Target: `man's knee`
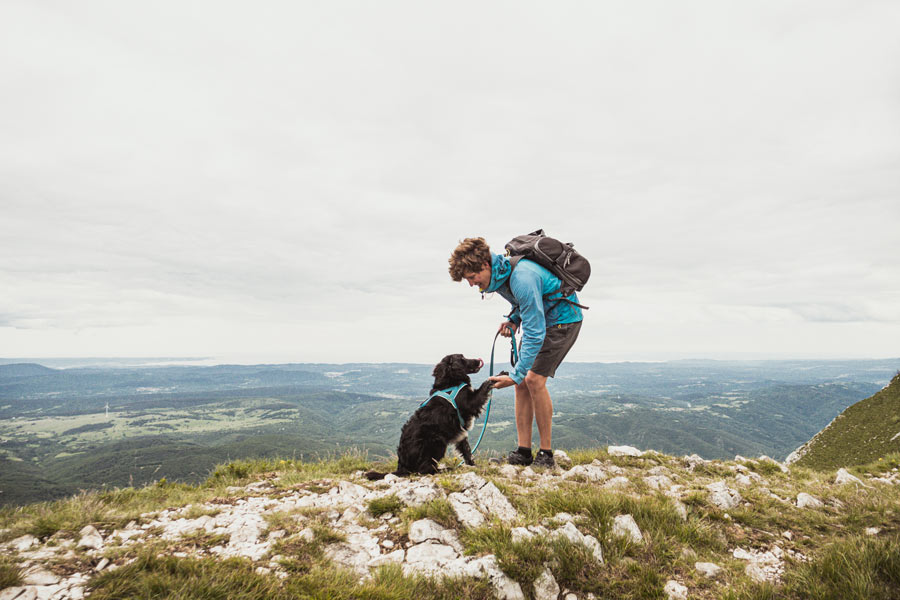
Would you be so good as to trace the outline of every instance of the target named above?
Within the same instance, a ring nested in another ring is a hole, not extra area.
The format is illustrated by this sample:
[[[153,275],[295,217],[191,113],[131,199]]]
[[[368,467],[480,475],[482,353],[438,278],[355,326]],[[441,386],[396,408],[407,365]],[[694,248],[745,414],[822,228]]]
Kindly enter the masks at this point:
[[[529,371],[523,381],[523,383],[531,393],[543,390],[546,386],[547,377],[537,374],[532,371]]]

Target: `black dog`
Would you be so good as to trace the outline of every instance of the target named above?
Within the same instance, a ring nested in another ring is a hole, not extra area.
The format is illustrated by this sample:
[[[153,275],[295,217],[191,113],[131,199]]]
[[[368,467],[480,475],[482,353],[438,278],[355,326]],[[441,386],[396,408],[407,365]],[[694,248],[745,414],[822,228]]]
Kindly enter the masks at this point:
[[[493,383],[487,380],[476,390],[472,388],[469,374],[478,372],[483,365],[481,359],[466,359],[462,354],[453,354],[443,358],[433,370],[434,384],[430,394],[462,384],[468,384],[461,389],[455,399],[459,412],[445,398],[433,397],[416,411],[403,426],[397,451],[398,457],[398,468],[393,474],[399,476],[406,476],[412,473],[429,474],[436,473],[438,462],[445,454],[447,446],[453,443],[467,465],[474,465],[468,440],[468,431],[482,411],[489,398]],[[387,474],[369,470],[365,475],[370,480],[382,479]]]

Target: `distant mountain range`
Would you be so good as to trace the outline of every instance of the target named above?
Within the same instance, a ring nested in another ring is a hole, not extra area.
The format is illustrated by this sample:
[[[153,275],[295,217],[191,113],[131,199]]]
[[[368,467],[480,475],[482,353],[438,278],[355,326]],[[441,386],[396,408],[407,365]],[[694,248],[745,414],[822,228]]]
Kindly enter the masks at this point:
[[[0,503],[17,503],[63,496],[81,489],[142,484],[159,479],[190,482],[202,481],[218,465],[235,459],[323,457],[354,447],[374,458],[391,458],[403,423],[427,395],[432,383],[432,364],[317,364],[51,368],[34,363],[0,365]],[[661,363],[564,363],[551,385],[554,403],[554,445],[561,449],[591,448],[609,444],[627,444],[677,455],[697,454],[709,459],[767,455],[780,460],[812,437],[849,406],[880,391],[898,371],[900,359],[860,361],[680,361]],[[516,443],[512,390],[500,390],[494,394],[487,431],[476,458],[506,452]],[[477,384],[488,375],[486,368],[472,379]]]

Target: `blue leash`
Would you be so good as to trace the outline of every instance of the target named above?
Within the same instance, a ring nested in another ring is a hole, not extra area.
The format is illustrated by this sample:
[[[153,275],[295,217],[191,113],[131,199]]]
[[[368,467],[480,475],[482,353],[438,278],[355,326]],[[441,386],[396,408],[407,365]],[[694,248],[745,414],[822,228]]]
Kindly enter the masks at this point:
[[[491,390],[486,407],[485,418],[482,430],[477,441],[471,451],[474,454],[480,444],[485,432],[489,417],[493,390]],[[518,361],[518,353],[515,341],[515,332],[508,325],[511,335],[511,357],[510,362],[513,367]],[[489,376],[494,376],[494,352],[497,339],[500,335],[500,331],[498,331],[493,341],[490,361]]]

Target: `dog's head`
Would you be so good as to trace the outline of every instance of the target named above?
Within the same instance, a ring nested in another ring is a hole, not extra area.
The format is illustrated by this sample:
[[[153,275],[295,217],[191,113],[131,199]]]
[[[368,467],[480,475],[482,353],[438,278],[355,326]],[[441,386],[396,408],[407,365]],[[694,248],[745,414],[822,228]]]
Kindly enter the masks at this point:
[[[435,380],[434,388],[439,389],[450,387],[463,383],[470,383],[469,374],[478,372],[484,364],[481,359],[468,359],[461,354],[453,354],[444,357],[434,368],[433,373]]]

